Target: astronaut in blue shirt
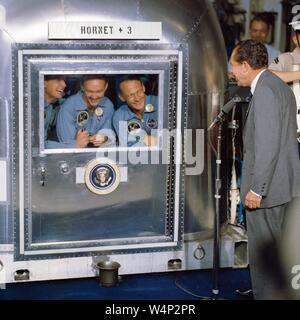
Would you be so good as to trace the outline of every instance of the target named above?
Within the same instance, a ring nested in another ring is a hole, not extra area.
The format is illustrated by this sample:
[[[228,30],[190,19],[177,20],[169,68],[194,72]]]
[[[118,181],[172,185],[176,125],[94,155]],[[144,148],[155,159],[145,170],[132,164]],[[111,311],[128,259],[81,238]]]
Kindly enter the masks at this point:
[[[103,75],[98,74],[94,75],[84,75],[81,82],[81,90],[74,95],[68,98],[63,104],[58,115],[57,126],[57,134],[60,142],[65,144],[68,147],[75,147],[79,148],[92,147],[103,147],[115,145],[115,134],[112,128],[112,118],[114,111],[114,107],[110,99],[104,96],[108,86],[107,78]]]
[[[119,85],[120,91],[119,96],[121,101],[125,102],[115,113],[113,117],[113,126],[118,137],[120,146],[154,146],[157,144],[157,140],[155,132],[158,126],[158,97],[151,95],[147,96],[145,93],[145,88],[143,83],[138,75],[129,75],[122,78]]]
[[[61,148],[62,146],[58,141],[56,134],[56,129],[57,115],[59,111],[60,105],[60,101],[63,97],[66,84],[64,75],[45,75],[44,80],[44,136],[45,148]]]

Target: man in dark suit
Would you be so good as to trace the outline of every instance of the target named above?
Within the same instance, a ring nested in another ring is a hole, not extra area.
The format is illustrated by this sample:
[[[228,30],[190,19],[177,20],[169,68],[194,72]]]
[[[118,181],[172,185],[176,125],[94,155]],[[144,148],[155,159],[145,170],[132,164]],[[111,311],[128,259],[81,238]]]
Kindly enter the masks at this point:
[[[243,134],[244,152],[244,160],[242,172],[241,193],[242,200],[246,208],[246,214],[248,238],[249,259],[254,299],[273,299],[277,297],[273,285],[269,280],[268,274],[258,259],[262,247],[267,243],[280,241],[286,206],[294,196],[299,195],[300,177],[300,163],[297,148],[296,131],[296,103],[294,95],[290,88],[279,78],[267,70],[268,64],[268,54],[264,45],[253,40],[246,40],[237,45],[231,57],[232,71],[239,85],[251,87],[252,98],[247,112]]]

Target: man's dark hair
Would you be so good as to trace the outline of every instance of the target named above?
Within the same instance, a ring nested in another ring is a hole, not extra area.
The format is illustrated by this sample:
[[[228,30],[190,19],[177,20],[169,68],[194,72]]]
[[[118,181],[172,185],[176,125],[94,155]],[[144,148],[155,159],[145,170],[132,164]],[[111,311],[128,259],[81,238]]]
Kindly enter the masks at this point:
[[[264,13],[261,13],[256,15],[251,19],[250,24],[250,29],[252,24],[255,21],[259,22],[263,22],[267,25],[268,29],[270,28],[271,24],[270,17]]]
[[[252,69],[259,69],[268,67],[268,53],[266,48],[265,45],[257,41],[253,40],[244,40],[246,41],[241,41],[237,46],[235,50],[234,59],[236,62],[241,63],[245,61],[250,65]]]
[[[62,80],[60,79],[65,80],[65,76],[63,75],[58,75],[53,74],[49,75],[45,75],[44,78],[45,81],[52,80],[56,80],[56,79],[60,80]]]
[[[106,84],[107,82],[108,84],[108,79],[105,75],[101,74],[86,74],[88,75],[83,75],[81,79],[81,84],[83,85],[86,81],[91,80],[104,80]]]

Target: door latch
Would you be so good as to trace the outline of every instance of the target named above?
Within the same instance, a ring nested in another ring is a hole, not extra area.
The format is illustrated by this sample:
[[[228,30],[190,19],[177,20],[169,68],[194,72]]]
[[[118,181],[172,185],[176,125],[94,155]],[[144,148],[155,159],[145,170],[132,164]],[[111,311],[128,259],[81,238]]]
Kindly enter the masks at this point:
[[[40,182],[41,186],[44,186],[45,184],[46,172],[45,174],[46,170],[45,172],[45,167],[41,167],[41,178]]]

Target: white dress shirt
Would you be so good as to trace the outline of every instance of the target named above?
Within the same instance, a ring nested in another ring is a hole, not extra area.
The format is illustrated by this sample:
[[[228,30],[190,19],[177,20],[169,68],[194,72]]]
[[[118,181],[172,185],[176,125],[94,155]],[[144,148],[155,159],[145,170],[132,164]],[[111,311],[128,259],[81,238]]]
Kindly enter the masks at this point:
[[[253,95],[258,81],[260,77],[262,74],[266,69],[263,69],[263,70],[259,72],[253,80],[251,84],[251,88],[250,88],[252,95]],[[252,193],[257,196],[261,198],[263,197],[252,190],[250,190],[251,192]]]

